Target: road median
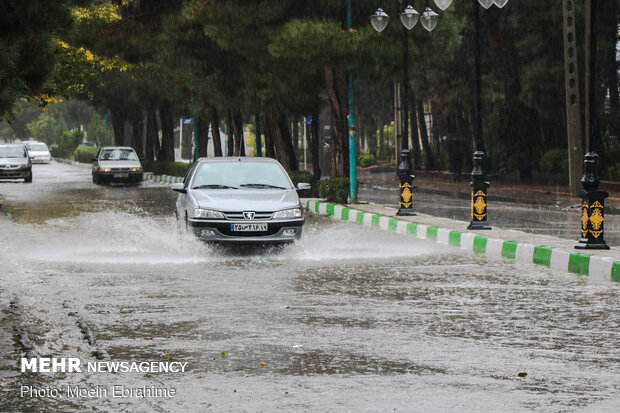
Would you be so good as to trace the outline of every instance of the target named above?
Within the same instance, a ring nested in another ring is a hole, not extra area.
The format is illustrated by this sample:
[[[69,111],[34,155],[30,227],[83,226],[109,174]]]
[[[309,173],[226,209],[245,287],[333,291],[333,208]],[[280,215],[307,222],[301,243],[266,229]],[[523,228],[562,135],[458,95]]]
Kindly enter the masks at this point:
[[[531,263],[596,279],[620,282],[620,252],[616,247],[609,250],[592,250],[587,253],[575,252],[574,247],[577,241],[498,228],[487,231],[468,231],[466,222],[420,214],[409,217],[396,217],[397,209],[371,204],[342,205],[309,198],[305,203],[306,209],[312,213],[331,216],[339,220],[353,222],[363,226],[374,227],[387,231],[403,234],[479,253],[484,253],[491,257],[511,259],[526,263]]]

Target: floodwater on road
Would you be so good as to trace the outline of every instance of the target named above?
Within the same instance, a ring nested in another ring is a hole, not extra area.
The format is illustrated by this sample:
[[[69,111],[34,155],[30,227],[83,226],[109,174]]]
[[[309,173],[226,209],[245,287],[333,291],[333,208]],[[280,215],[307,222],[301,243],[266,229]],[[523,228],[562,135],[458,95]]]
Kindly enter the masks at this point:
[[[34,184],[0,184],[0,205],[13,218],[0,220],[0,309],[0,334],[10,334],[17,323],[24,327],[38,357],[76,357],[83,361],[172,362],[187,363],[185,372],[146,372],[19,373],[22,348],[17,344],[0,350],[4,363],[0,364],[0,411],[274,411],[618,411],[620,382],[620,286],[506,260],[496,260],[408,237],[309,215],[301,242],[276,250],[215,248],[177,234],[173,215],[174,195],[167,187],[146,183],[138,187],[94,187],[87,172],[67,165],[37,165]],[[112,387],[175,389],[172,397],[112,397]],[[67,397],[66,387],[99,391],[97,397]],[[58,398],[28,394],[37,390],[60,389]]]

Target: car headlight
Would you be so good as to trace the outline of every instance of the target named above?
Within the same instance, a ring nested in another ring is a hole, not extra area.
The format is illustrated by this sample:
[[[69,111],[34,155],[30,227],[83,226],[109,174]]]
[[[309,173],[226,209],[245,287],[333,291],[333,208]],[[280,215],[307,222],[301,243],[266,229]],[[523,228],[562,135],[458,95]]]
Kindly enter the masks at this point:
[[[141,172],[142,170],[142,168],[140,167],[135,167],[131,168],[131,171],[134,172]]]
[[[224,215],[221,212],[217,211],[198,208],[194,209],[194,218],[211,219],[224,219]]]
[[[100,168],[102,167],[98,168],[98,172],[110,172],[111,170],[111,168]]]
[[[301,218],[302,216],[302,212],[300,208],[294,208],[290,209],[278,211],[274,214],[273,219],[282,219]]]

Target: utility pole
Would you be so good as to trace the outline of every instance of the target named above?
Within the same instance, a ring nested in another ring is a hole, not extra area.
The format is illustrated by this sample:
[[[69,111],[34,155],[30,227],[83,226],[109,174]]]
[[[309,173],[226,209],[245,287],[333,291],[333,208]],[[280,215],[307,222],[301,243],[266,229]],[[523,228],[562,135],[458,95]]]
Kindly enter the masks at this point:
[[[348,101],[349,113],[347,117],[348,125],[349,148],[349,152],[350,202],[352,204],[357,202],[357,185],[356,162],[356,142],[354,96],[354,81],[352,72],[348,72]],[[352,21],[351,0],[347,0],[347,31],[352,30]]]

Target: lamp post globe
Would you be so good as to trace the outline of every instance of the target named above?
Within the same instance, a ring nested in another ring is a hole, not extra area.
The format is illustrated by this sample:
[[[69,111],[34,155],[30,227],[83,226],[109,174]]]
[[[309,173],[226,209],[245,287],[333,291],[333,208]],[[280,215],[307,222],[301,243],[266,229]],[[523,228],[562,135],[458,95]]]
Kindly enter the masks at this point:
[[[373,27],[377,32],[382,32],[386,28],[389,21],[389,16],[379,7],[376,12],[371,16],[370,15],[370,20]]]
[[[490,8],[494,3],[494,0],[478,0],[480,5],[486,9]]]
[[[442,11],[447,9],[450,5],[452,2],[452,0],[434,0],[434,1],[438,8],[442,10]]]
[[[431,32],[436,26],[438,22],[438,19],[439,15],[431,9],[428,6],[425,11],[423,13],[420,18],[422,26],[428,31]]]
[[[401,21],[403,25],[407,30],[411,30],[419,21],[420,15],[411,5],[408,5],[404,11],[399,15]]]
[[[503,8],[508,2],[508,0],[494,0],[494,4],[499,8]]]

